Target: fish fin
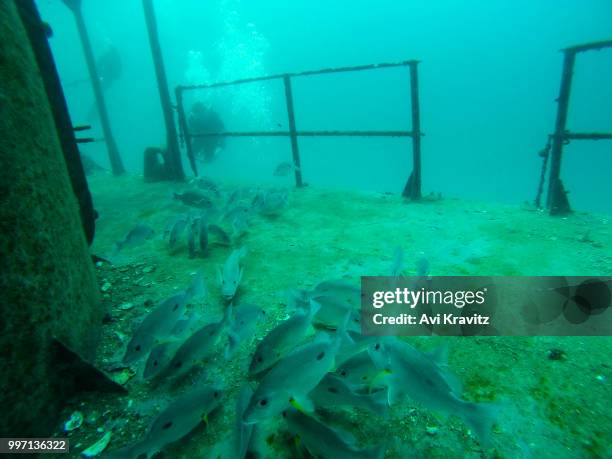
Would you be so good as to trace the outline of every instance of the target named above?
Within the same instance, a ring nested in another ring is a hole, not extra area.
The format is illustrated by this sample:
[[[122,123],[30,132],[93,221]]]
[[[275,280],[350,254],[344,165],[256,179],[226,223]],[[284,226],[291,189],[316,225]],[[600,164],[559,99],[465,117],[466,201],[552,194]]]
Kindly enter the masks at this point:
[[[352,433],[348,431],[338,427],[334,427],[333,431],[334,430],[340,439],[348,445],[353,446],[357,443],[357,441],[355,437]]]
[[[308,305],[306,310],[311,320],[311,321],[320,309],[321,308],[321,304],[315,300],[311,298],[308,302]]]
[[[308,415],[314,412],[315,408],[313,403],[306,395],[302,398],[291,397],[290,403],[294,408],[303,413]]]
[[[501,408],[499,404],[485,403],[478,403],[464,402],[464,408],[461,416],[466,423],[473,429],[482,446],[486,447],[490,445],[491,440],[490,436],[492,427],[498,416]]]
[[[431,351],[424,353],[429,357],[439,366],[448,366],[448,357],[449,349],[447,345],[441,345]]]
[[[389,369],[383,369],[374,376],[368,385],[368,393],[373,393],[373,389],[377,387],[381,384],[386,386],[390,385],[389,384],[388,378],[392,375],[392,371]]]

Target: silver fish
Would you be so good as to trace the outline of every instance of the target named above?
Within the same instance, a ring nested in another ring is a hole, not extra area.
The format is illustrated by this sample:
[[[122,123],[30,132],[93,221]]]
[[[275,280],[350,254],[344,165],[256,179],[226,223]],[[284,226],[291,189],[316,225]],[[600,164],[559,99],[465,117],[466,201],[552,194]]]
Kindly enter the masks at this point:
[[[209,234],[214,235],[218,244],[225,245],[231,245],[231,240],[229,236],[225,230],[219,226],[215,224],[208,224],[208,230]]]
[[[361,292],[360,288],[353,285],[342,280],[327,280],[321,282],[315,286],[310,295],[311,297],[322,296],[330,296],[350,304],[353,308],[357,309],[361,307]]]
[[[210,197],[204,194],[197,191],[186,191],[182,193],[174,193],[174,199],[181,201],[183,204],[194,207],[204,209],[211,208],[214,204]]]
[[[351,386],[343,379],[332,374],[327,374],[315,389],[310,392],[309,396],[316,405],[322,407],[360,407],[382,416],[386,416],[388,407],[387,400],[387,394],[385,389],[376,391],[371,393],[361,393]]]
[[[246,247],[242,247],[233,251],[232,252],[226,261],[220,273],[220,281],[222,294],[225,300],[229,301],[234,298],[243,275],[242,260],[246,254]]]
[[[266,311],[256,305],[248,304],[241,304],[234,307],[234,324],[232,328],[233,333],[230,333],[228,337],[228,342],[227,355],[230,356],[234,354],[238,345],[248,339],[254,332],[256,327],[260,321],[266,317]]]
[[[128,344],[125,354],[123,358],[123,363],[129,364],[145,356],[160,338],[168,335],[177,321],[183,316],[189,297],[184,291],[169,298],[149,313],[135,331],[133,336]]]
[[[231,305],[226,309],[224,317],[221,321],[205,325],[195,332],[180,345],[164,371],[159,376],[164,377],[170,376],[177,377],[185,374],[197,365],[209,358],[214,354],[224,334],[232,324],[232,308]]]
[[[179,239],[181,235],[184,231],[188,224],[188,220],[187,217],[180,217],[176,219],[172,225],[169,235],[168,244],[170,248],[174,248]]]
[[[144,454],[148,459],[161,451],[168,445],[185,437],[199,425],[207,420],[208,415],[220,404],[223,394],[222,390],[217,387],[209,386],[189,392],[177,398],[153,420],[143,438],[134,444],[118,450],[110,452],[108,456],[114,458],[136,458]]]
[[[316,339],[312,342],[298,348],[283,358],[265,374],[254,393],[246,410],[243,418],[244,422],[250,424],[257,423],[270,418],[280,413],[291,404],[307,410],[313,409],[307,395],[333,367],[335,362],[335,355],[339,346],[338,340],[326,337],[322,339]]]
[[[466,401],[460,398],[461,388],[457,378],[447,370],[447,365],[445,361],[445,352],[438,350],[432,353],[424,353],[409,344],[393,337],[381,338],[381,339],[369,348],[370,355],[378,368],[384,371],[387,375],[385,383],[388,387],[388,399],[391,406],[398,402],[403,396],[407,396],[425,407],[457,415],[465,421],[474,431],[483,444],[488,444],[492,425],[495,419],[498,408],[495,404],[479,404]]]
[[[278,164],[274,170],[273,175],[277,177],[280,177],[289,175],[292,171],[298,170],[300,169],[293,164],[293,163],[285,161]]]
[[[308,450],[314,457],[340,459],[383,459],[384,455],[384,445],[369,448],[360,449],[356,446],[354,438],[350,434],[343,432],[338,429],[333,429],[314,418],[299,411],[294,409],[288,409],[283,415],[290,431],[298,435]]]
[[[154,346],[149,355],[146,362],[143,374],[143,379],[149,379],[154,377],[163,369],[164,369],[171,359],[172,353],[173,343],[168,342],[164,342]]]
[[[360,320],[360,311],[347,302],[332,296],[322,295],[311,298],[311,301],[317,303],[320,307],[314,318],[314,323],[325,327],[334,329],[340,326],[346,320],[347,314],[349,317],[349,321],[347,325],[348,330],[361,331]]]
[[[122,250],[125,246],[135,246],[140,245],[151,239],[154,235],[154,230],[150,226],[143,224],[138,224],[129,231],[122,241],[116,242],[116,251]]]
[[[374,363],[370,355],[367,351],[362,351],[351,357],[337,367],[334,374],[354,387],[372,386],[375,382],[377,377],[381,372]]]
[[[259,212],[263,215],[270,216],[274,216],[279,214],[284,210],[288,203],[288,196],[287,192],[275,191],[270,191],[265,194],[263,198],[263,202],[260,203],[258,208]]]
[[[235,219],[239,217],[248,220],[251,215],[251,210],[248,206],[240,204],[236,206],[229,210],[223,215],[222,220],[229,223]]]
[[[220,197],[219,189],[216,183],[211,179],[203,177],[198,177],[195,181],[196,186],[201,189],[213,193],[216,197]]]
[[[242,419],[245,411],[253,394],[252,390],[247,384],[241,391],[238,398],[236,406],[235,434],[234,443],[235,459],[242,459],[246,457],[254,425],[245,424]]]
[[[198,274],[186,290],[176,294],[165,300],[148,314],[136,329],[128,345],[122,361],[127,364],[131,363],[145,356],[157,342],[162,340],[170,334],[175,325],[184,315],[186,307],[188,301],[195,297],[205,294],[202,275]]]
[[[318,303],[311,302],[310,307],[306,310],[297,312],[288,319],[282,322],[268,333],[259,343],[255,350],[252,360],[249,367],[249,375],[254,376],[270,368],[290,351],[306,334],[310,327],[314,316],[317,312],[319,307]]]

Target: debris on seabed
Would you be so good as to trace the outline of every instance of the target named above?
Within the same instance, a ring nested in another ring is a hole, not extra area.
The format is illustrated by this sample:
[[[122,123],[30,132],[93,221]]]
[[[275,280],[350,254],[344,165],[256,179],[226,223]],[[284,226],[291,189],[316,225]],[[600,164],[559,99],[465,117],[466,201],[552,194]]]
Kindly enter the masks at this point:
[[[109,430],[96,442],[86,449],[81,452],[82,457],[88,458],[96,456],[102,452],[106,448],[110,441],[112,434],[113,433]]]
[[[71,415],[68,421],[65,422],[64,426],[64,430],[65,432],[69,432],[73,431],[77,429],[82,425],[83,421],[83,414],[79,411],[74,411]]]

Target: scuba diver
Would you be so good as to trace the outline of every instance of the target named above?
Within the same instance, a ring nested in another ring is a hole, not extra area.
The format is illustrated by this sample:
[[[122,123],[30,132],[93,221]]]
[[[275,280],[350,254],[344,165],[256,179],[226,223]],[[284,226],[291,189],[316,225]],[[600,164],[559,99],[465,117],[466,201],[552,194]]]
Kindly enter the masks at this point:
[[[213,109],[200,102],[195,102],[191,107],[188,122],[190,134],[194,135],[219,132],[223,132],[225,129],[224,125],[218,113]],[[218,136],[204,136],[200,137],[192,137],[191,139],[194,155],[199,156],[207,163],[212,162],[225,145],[225,138]]]
[[[122,60],[118,49],[114,45],[109,42],[107,42],[105,51],[97,58],[96,65],[103,91],[107,90],[122,76]]]

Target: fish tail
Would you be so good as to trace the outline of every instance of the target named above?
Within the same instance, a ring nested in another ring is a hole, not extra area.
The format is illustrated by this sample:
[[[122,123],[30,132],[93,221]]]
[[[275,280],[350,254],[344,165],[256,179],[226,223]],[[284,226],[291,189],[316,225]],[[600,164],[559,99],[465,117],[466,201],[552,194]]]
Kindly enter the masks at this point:
[[[484,446],[488,446],[491,440],[490,436],[492,427],[499,413],[499,405],[483,403],[482,404],[465,402],[462,417],[467,424],[473,429],[480,442]]]

